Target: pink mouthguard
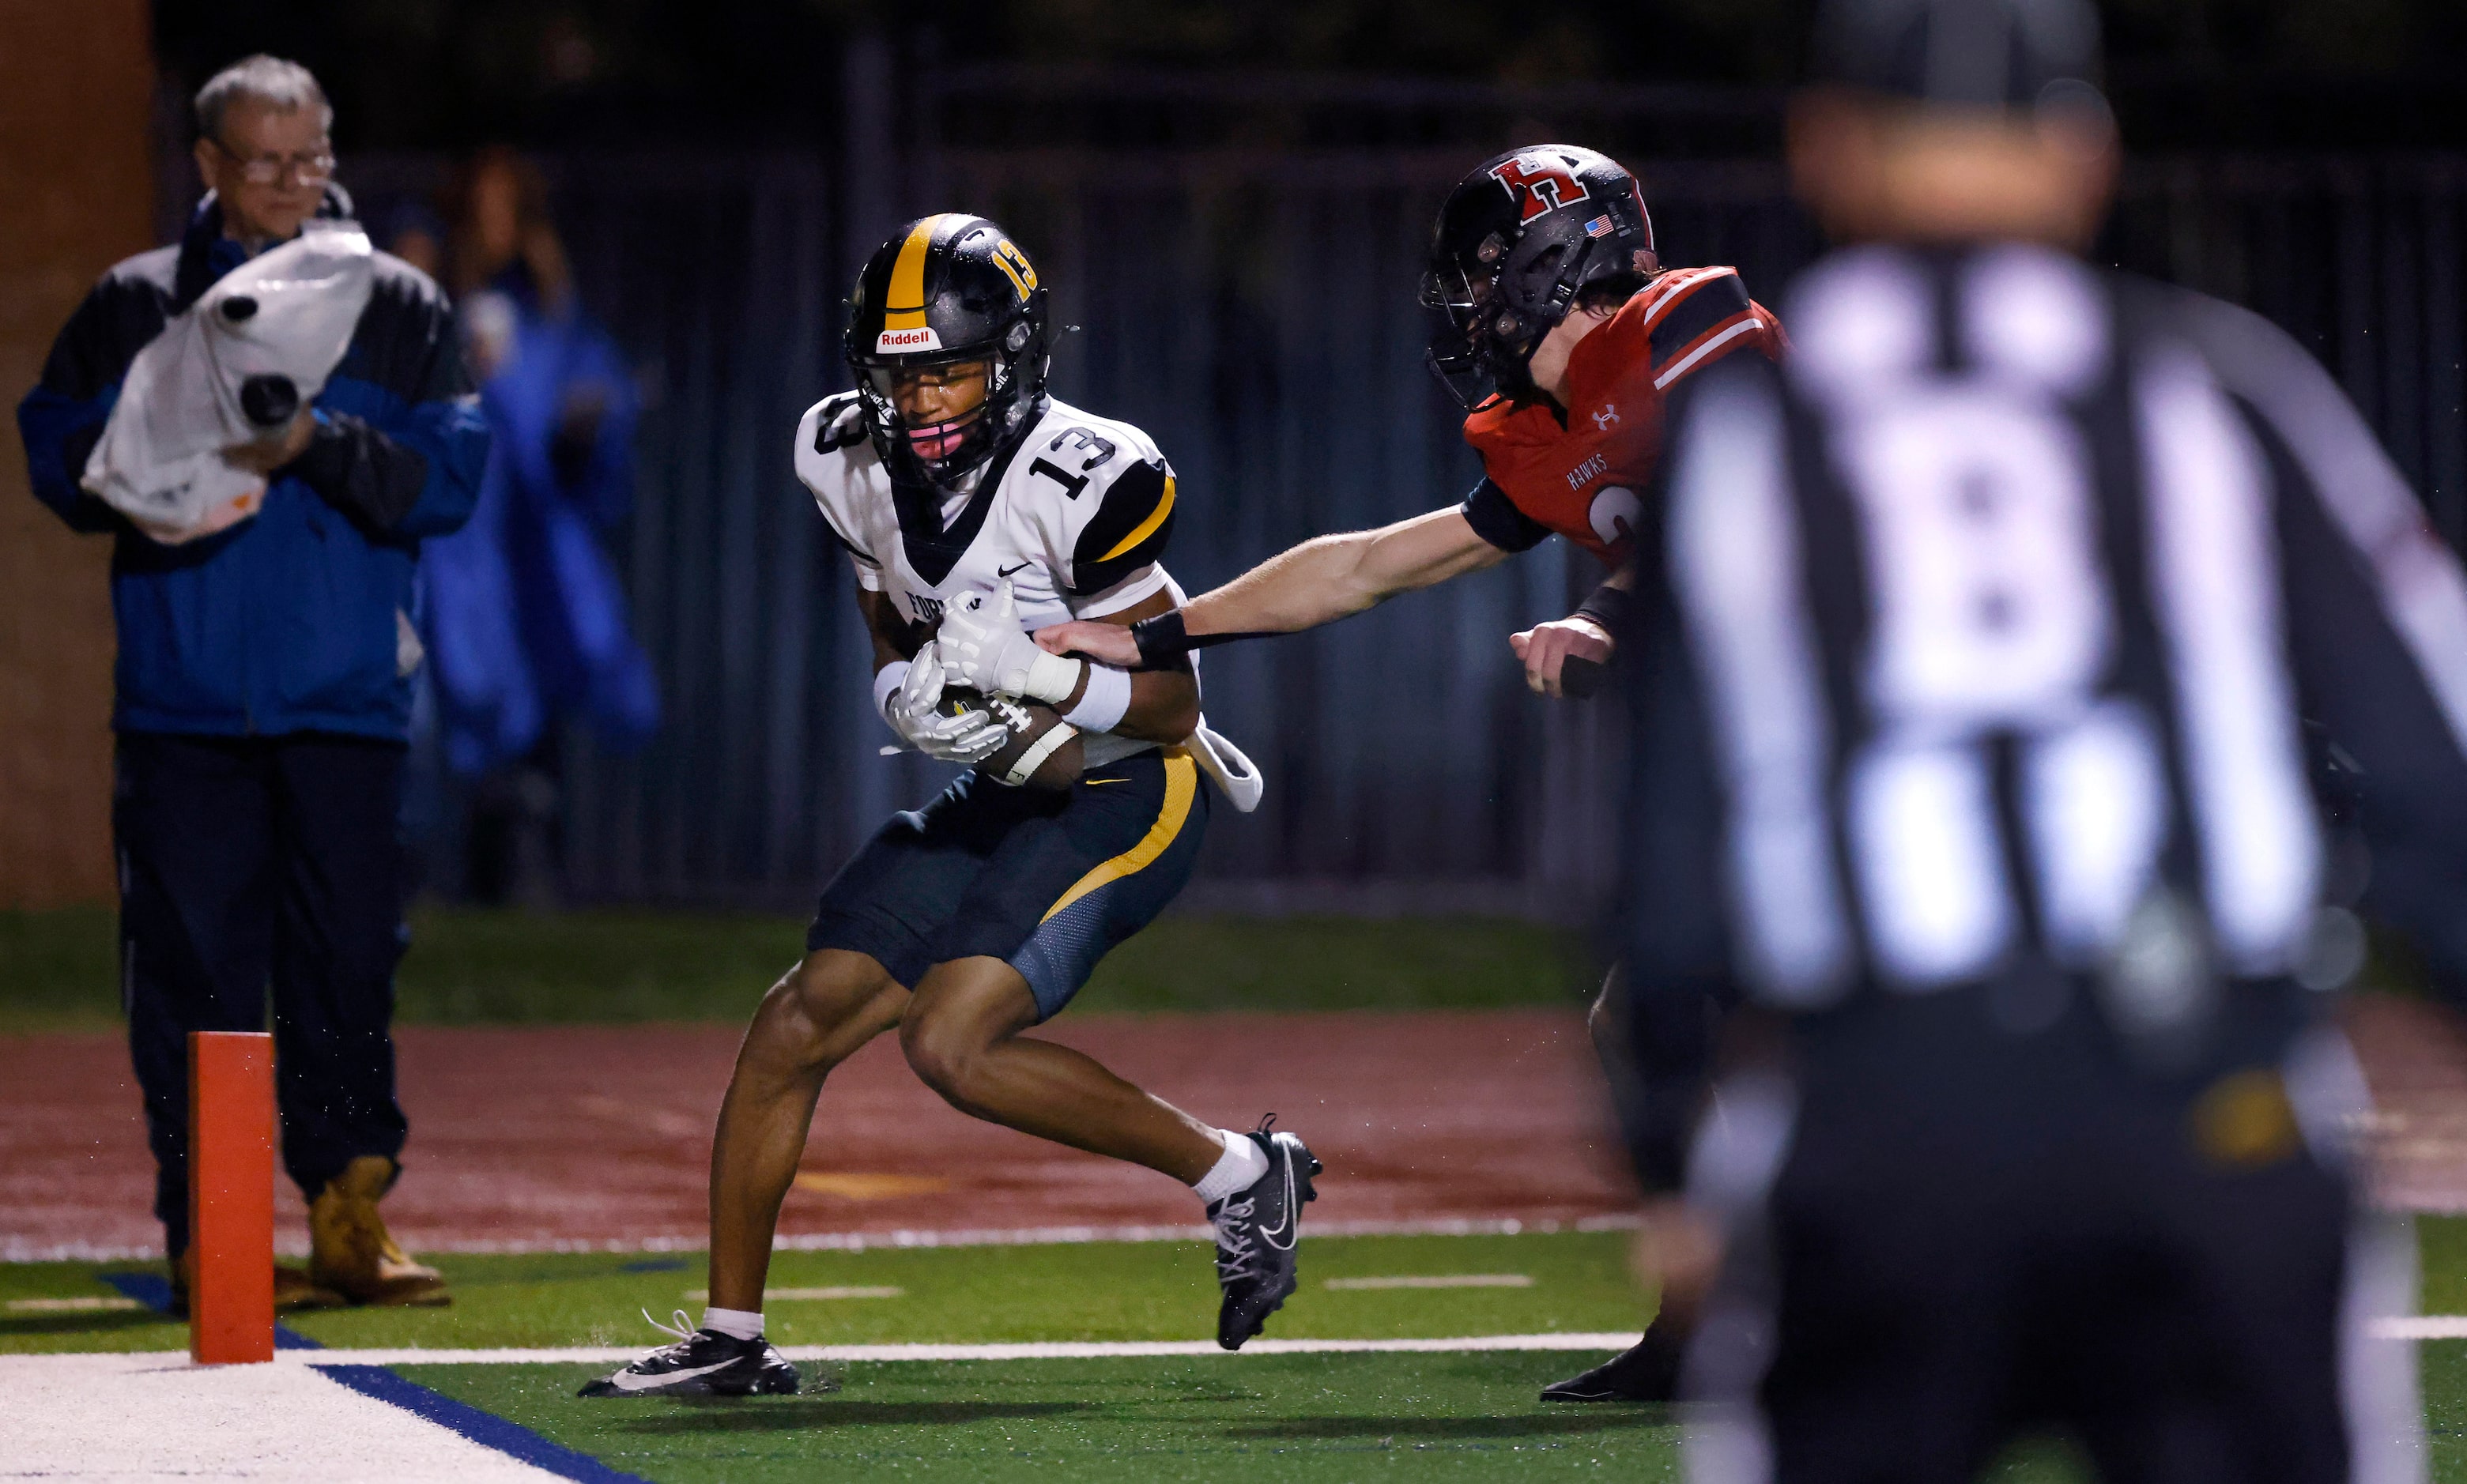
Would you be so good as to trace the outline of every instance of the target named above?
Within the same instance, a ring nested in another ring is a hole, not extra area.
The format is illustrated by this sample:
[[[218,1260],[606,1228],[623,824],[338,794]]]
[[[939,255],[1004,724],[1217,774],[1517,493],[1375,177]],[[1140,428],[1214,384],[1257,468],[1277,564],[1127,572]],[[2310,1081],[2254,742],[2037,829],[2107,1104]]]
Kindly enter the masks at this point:
[[[907,438],[913,453],[921,460],[936,461],[949,457],[959,451],[966,427],[975,420],[973,416],[962,419],[907,430]]]

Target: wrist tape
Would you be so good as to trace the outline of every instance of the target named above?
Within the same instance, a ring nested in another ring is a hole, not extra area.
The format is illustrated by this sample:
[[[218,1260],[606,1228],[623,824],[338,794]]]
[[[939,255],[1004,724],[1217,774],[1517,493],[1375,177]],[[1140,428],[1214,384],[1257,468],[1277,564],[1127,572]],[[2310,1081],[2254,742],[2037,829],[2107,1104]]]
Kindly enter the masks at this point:
[[[1132,698],[1132,682],[1128,671],[1092,663],[1087,664],[1086,679],[1079,702],[1063,714],[1063,718],[1082,732],[1109,732],[1122,721]]]
[[[912,662],[903,660],[894,662],[877,671],[872,681],[872,697],[875,713],[889,723],[891,719],[888,708],[891,698],[898,692],[912,667]]]

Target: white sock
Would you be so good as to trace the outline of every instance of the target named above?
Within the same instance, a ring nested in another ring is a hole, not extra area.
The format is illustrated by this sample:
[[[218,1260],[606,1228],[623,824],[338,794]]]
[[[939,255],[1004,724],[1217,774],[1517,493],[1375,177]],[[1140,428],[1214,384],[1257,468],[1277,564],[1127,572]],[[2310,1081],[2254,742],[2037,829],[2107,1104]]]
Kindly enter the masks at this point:
[[[764,1318],[760,1311],[740,1311],[706,1306],[700,1327],[742,1340],[759,1339],[764,1335]]]
[[[1247,1135],[1221,1129],[1217,1131],[1225,1146],[1225,1154],[1193,1188],[1205,1205],[1211,1205],[1256,1182],[1268,1172],[1268,1158],[1257,1143]]]

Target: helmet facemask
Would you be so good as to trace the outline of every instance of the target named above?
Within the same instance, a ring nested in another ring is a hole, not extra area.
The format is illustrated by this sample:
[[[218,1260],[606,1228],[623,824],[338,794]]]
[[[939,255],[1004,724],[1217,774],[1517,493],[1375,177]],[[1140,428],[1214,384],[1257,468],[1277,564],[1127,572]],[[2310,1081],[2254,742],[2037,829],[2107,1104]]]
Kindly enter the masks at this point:
[[[959,352],[919,356],[870,357],[854,362],[870,432],[883,461],[904,483],[949,486],[986,461],[1025,425],[1038,396],[1019,394],[1025,382],[1041,394],[1045,362],[1044,348],[1030,322],[1015,320],[997,345],[975,347]],[[948,398],[917,397],[917,384],[951,383],[957,371],[981,366],[980,395],[957,406]],[[910,412],[902,409],[901,384],[909,383]]]
[[[1047,297],[1029,259],[993,222],[958,214],[939,214],[909,224],[871,255],[849,300],[842,349],[856,383],[871,443],[895,483],[950,487],[1017,444],[1043,408],[1049,359]]]
[[[1532,393],[1528,365],[1541,341],[1564,319],[1584,281],[1596,244],[1588,240],[1573,247],[1529,236],[1510,249],[1494,235],[1478,245],[1472,259],[1437,259],[1422,280],[1422,304],[1438,312],[1444,323],[1432,340],[1425,362],[1468,410],[1496,393],[1515,397]]]

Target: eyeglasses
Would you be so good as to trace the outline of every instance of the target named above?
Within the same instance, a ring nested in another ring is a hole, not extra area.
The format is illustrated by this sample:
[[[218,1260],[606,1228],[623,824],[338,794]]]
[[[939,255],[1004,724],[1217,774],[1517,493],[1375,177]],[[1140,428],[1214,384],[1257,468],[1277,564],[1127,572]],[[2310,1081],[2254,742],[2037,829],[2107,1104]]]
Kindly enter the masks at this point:
[[[329,149],[320,148],[316,153],[283,156],[263,155],[244,159],[218,141],[214,141],[215,148],[238,164],[242,179],[254,186],[271,186],[288,176],[303,186],[323,187],[333,177],[335,160]]]

